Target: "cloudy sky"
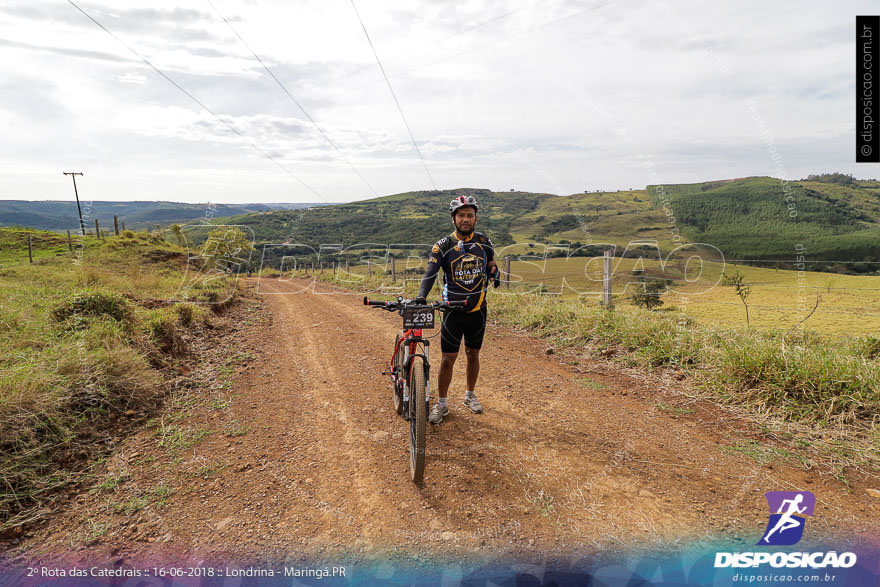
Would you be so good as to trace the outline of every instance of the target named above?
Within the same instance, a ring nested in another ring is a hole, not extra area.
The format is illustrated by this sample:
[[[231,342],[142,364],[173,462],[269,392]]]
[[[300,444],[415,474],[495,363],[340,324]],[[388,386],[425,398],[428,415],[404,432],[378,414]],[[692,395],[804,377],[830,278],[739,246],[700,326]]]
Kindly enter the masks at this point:
[[[567,193],[758,175],[797,177],[824,171],[847,171],[859,177],[880,177],[877,165],[854,164],[854,15],[878,13],[876,2],[547,0],[349,0],[141,0],[134,2],[7,0],[0,7],[0,199],[65,199],[72,196],[70,181],[61,171],[84,171],[79,184],[83,198],[99,200],[155,199],[194,202],[339,202],[418,189],[470,187]],[[421,159],[358,19],[359,12],[421,154]],[[767,148],[770,140],[781,158],[774,163]]]

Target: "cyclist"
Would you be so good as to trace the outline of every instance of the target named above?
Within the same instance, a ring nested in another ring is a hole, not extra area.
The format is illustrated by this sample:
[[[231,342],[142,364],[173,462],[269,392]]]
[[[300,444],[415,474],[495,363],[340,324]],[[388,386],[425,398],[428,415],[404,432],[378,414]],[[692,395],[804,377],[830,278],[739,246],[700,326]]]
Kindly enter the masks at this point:
[[[478,204],[474,197],[461,195],[450,202],[450,210],[455,228],[453,232],[439,240],[432,248],[427,269],[421,281],[418,296],[412,301],[424,304],[441,267],[443,270],[443,301],[467,300],[466,309],[450,311],[444,315],[441,327],[441,346],[442,356],[438,377],[438,400],[430,412],[429,421],[438,425],[448,413],[447,394],[461,342],[464,337],[467,366],[466,371],[467,387],[464,403],[473,413],[482,413],[483,409],[475,394],[475,388],[479,371],[479,354],[483,341],[487,314],[486,305],[486,292],[490,277],[498,287],[498,269],[494,259],[494,250],[491,241],[486,235],[474,231],[477,221]]]

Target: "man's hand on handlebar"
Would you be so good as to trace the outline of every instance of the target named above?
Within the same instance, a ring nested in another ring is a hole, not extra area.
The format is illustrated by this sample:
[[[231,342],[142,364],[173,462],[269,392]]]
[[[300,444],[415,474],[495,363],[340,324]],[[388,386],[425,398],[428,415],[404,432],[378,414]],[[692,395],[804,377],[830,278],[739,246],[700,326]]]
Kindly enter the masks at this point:
[[[418,305],[426,305],[426,299],[422,297],[416,297],[411,300],[410,299],[410,303]]]

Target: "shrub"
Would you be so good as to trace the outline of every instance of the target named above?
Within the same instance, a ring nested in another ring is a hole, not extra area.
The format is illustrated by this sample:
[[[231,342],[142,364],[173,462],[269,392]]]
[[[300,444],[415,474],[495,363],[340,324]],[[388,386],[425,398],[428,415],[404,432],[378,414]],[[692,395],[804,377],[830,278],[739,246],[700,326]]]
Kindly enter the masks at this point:
[[[127,299],[120,294],[90,288],[74,293],[55,307],[52,311],[52,315],[59,323],[73,316],[99,316],[106,315],[120,322],[131,320],[132,312],[131,307]]]
[[[652,282],[644,282],[639,285],[632,294],[630,299],[635,306],[645,308],[651,310],[662,305],[665,302],[660,298],[662,290],[665,288],[665,283],[661,280],[656,280]]]
[[[94,448],[79,439],[93,437],[106,426],[107,415],[154,404],[162,391],[158,375],[139,351],[129,346],[122,324],[109,317],[99,317],[84,330],[51,339],[51,344],[37,352],[29,353],[28,368],[0,372],[0,388],[3,400],[0,404],[0,476],[6,488],[0,494],[0,532],[16,521],[15,515],[23,508],[44,501],[48,492],[80,478],[64,468]]]
[[[162,352],[178,355],[184,353],[186,349],[186,345],[181,336],[178,327],[178,316],[176,312],[163,310],[152,310],[144,325],[147,333]]]
[[[185,326],[190,326],[202,316],[202,312],[200,308],[194,304],[187,302],[174,304],[173,309],[180,321]]]
[[[855,340],[852,346],[855,353],[869,359],[875,359],[880,358],[880,338],[869,335],[866,336],[855,339]]]

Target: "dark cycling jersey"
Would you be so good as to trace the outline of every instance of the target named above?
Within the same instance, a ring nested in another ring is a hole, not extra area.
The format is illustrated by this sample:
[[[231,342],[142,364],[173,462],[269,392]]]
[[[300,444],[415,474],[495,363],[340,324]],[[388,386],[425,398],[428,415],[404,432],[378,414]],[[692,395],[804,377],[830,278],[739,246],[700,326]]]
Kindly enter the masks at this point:
[[[447,301],[467,300],[466,312],[475,312],[485,307],[485,294],[488,283],[487,273],[489,263],[494,260],[494,249],[490,239],[482,233],[472,232],[467,238],[463,238],[456,231],[439,240],[432,248],[427,269],[422,279],[419,291],[419,297],[426,298],[432,287],[440,268],[443,267],[443,287],[442,300]]]

